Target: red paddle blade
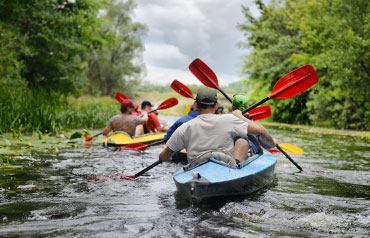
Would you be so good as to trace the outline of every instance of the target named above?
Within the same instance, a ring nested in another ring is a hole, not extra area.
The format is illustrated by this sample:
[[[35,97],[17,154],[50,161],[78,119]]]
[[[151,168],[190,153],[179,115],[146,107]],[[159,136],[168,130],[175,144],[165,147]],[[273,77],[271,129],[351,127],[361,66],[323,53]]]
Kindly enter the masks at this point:
[[[259,120],[270,117],[272,115],[270,106],[269,105],[265,105],[253,109],[249,111],[249,117],[253,118],[251,119],[254,120]]]
[[[140,143],[132,143],[134,144],[123,145],[125,146],[120,146],[117,150],[117,151],[132,150],[139,150],[144,151],[148,146],[148,145]]]
[[[267,149],[267,151],[269,151],[271,153],[279,153],[280,151],[276,149]]]
[[[93,138],[93,136],[86,136],[85,139],[85,141],[91,141]]]
[[[121,102],[125,99],[129,99],[127,96],[120,92],[117,92],[115,96],[115,98],[119,103],[123,103]],[[135,108],[135,112],[138,108],[138,105],[134,103],[133,104]]]
[[[189,88],[177,80],[175,80],[171,83],[170,87],[175,91],[181,95],[187,98],[191,98],[194,99],[192,92]]]
[[[178,104],[178,100],[175,98],[170,98],[166,100],[159,105],[156,109],[157,110],[161,110],[165,109],[170,108]]]
[[[120,92],[117,92],[115,96],[115,98],[119,103],[123,103],[121,102],[125,99],[129,99],[127,96]]]
[[[220,90],[220,86],[219,88],[217,77],[213,71],[201,60],[197,58],[189,65],[189,67],[190,71],[206,86],[212,88]]]
[[[318,78],[317,74],[314,69],[311,65],[305,65],[287,74],[280,79],[275,85],[273,90],[269,96],[271,98],[285,99],[293,97],[309,88],[318,82]]]

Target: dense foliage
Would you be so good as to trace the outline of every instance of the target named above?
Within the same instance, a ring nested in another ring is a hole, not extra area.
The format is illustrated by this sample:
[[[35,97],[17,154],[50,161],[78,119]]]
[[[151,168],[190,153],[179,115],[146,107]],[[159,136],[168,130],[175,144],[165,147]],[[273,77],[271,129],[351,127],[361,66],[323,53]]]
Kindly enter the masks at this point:
[[[105,110],[100,104],[81,107],[76,107],[67,104],[66,97],[71,94],[76,96],[83,92],[94,92],[94,88],[102,88],[102,94],[111,94],[113,87],[119,86],[124,87],[131,85],[131,81],[127,83],[128,79],[141,72],[141,67],[135,65],[136,59],[142,48],[138,32],[144,27],[139,24],[133,24],[129,15],[134,6],[131,0],[125,2],[110,0],[103,1],[95,0],[42,0],[38,1],[20,0],[0,1],[0,133],[7,132],[15,128],[21,128],[26,131],[45,130],[56,132],[67,128],[84,127],[103,127],[110,116],[119,111],[108,106]],[[89,78],[93,73],[87,73],[90,61],[100,66],[99,77],[95,77],[95,83],[89,84]]]
[[[143,66],[140,59],[141,53],[144,49],[140,38],[145,32],[145,28],[142,24],[133,22],[130,15],[135,5],[133,1],[129,0],[125,2],[117,0],[107,0],[101,17],[102,21],[99,25],[99,33],[103,37],[107,39],[106,44],[90,52],[87,75],[89,79],[89,93],[112,96],[118,91],[124,92],[127,95],[131,95],[134,87],[139,84],[138,76],[141,76]]]
[[[62,93],[76,93],[82,86],[84,82],[82,75],[81,59],[94,45],[99,43],[99,39],[96,36],[94,28],[96,27],[96,17],[98,10],[98,5],[92,0],[66,1],[60,0],[56,1],[41,1],[13,0],[0,2],[0,20],[1,26],[6,33],[15,39],[13,42],[13,55],[16,60],[15,62],[24,66],[18,67],[20,76],[26,80],[30,88],[44,89],[44,91]],[[1,38],[2,44],[10,44],[9,40],[13,38]]]
[[[298,67],[307,64],[312,64],[319,76],[319,82],[314,87],[292,99],[282,100],[271,100],[274,120],[292,123],[310,124],[341,128],[370,129],[370,2],[366,0],[332,0],[328,1],[314,0],[286,0],[278,2],[274,1],[266,7],[261,1],[256,1],[261,12],[261,17],[255,18],[251,15],[248,9],[244,8],[246,22],[240,25],[240,29],[244,32],[247,38],[241,45],[252,49],[251,53],[244,59],[244,71],[249,77],[248,82],[253,85],[252,99],[256,101],[268,95],[279,78]]]

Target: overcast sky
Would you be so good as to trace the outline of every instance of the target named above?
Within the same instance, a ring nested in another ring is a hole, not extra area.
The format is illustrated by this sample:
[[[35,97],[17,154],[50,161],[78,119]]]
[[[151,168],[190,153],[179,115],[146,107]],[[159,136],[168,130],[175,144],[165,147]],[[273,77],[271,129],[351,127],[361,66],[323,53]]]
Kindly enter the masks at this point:
[[[202,59],[216,74],[221,85],[225,85],[234,81],[240,80],[241,61],[240,57],[247,52],[245,49],[242,50],[237,47],[237,43],[243,39],[243,33],[237,29],[237,24],[245,21],[242,12],[241,5],[249,7],[253,15],[257,16],[258,12],[253,0],[136,0],[137,4],[134,13],[134,20],[146,25],[148,29],[147,35],[144,37],[145,50],[143,55],[147,72],[146,79],[154,83],[165,84],[170,84],[175,78],[186,84],[196,83],[199,84],[199,82],[188,69],[188,65],[196,58]]]

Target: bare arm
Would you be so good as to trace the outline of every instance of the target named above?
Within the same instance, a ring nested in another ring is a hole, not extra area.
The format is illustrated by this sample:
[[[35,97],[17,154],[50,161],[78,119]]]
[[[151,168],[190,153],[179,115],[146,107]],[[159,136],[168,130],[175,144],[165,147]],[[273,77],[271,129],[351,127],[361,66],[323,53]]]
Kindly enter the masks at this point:
[[[169,127],[170,126],[161,126],[163,125],[160,126],[155,129],[158,129],[156,130],[160,132],[164,132],[168,131]]]
[[[148,121],[148,113],[146,111],[142,111],[140,116],[141,116],[142,121],[144,122]]]
[[[106,127],[106,129],[105,127],[102,133],[104,136],[107,136],[111,130],[111,128],[110,127]]]
[[[242,115],[241,111],[237,110],[235,110],[234,112],[233,110],[233,115],[248,123],[248,134],[250,134],[255,135],[258,140],[262,146],[263,147],[267,149],[269,148],[273,148],[277,144],[277,140],[273,139],[272,137],[262,125],[256,122],[250,120],[246,118]]]
[[[163,162],[166,161],[172,156],[173,152],[168,146],[165,146],[165,148],[159,155],[159,160]]]

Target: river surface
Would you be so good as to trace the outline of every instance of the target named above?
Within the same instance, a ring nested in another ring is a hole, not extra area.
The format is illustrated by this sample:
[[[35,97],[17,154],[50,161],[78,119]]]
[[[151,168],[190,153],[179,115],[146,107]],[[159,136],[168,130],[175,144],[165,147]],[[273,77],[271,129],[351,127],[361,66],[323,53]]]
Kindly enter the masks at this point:
[[[164,145],[150,147],[145,152],[127,151],[116,152],[105,148],[96,143],[90,148],[79,147],[59,150],[58,154],[34,152],[17,158],[30,162],[30,166],[24,166],[11,172],[0,174],[0,237],[7,237],[329,237],[370,237],[370,144],[350,137],[308,133],[282,129],[275,127],[268,127],[269,132],[282,143],[289,143],[301,147],[305,151],[303,155],[290,155],[306,171],[298,173],[296,167],[280,154],[277,154],[278,160],[274,182],[269,186],[249,196],[216,200],[200,206],[194,206],[176,194],[176,188],[172,178],[173,173],[183,165],[170,162],[162,163],[135,180],[117,180],[107,179],[99,181],[89,180],[93,175],[132,175],[158,160],[158,155]],[[166,117],[167,121],[172,122],[174,118]]]

